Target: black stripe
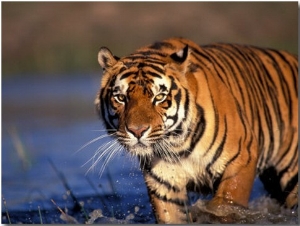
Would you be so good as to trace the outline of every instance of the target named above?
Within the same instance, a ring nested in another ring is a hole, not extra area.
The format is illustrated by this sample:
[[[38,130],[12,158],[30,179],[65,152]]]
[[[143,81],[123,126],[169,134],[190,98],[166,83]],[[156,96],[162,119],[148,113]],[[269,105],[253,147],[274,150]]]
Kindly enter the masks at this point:
[[[282,136],[282,132],[281,134],[284,125],[281,112],[280,109],[279,104],[277,100],[278,98],[278,94],[277,89],[269,89],[269,93],[271,101],[272,107],[272,108],[275,112],[276,120],[279,127],[280,137]],[[275,57],[274,59],[271,55],[267,55],[274,61],[273,64],[278,74],[279,78],[279,79],[281,82],[281,83],[286,80],[285,79],[283,75],[283,72],[280,70],[279,63],[275,61]],[[287,84],[285,81],[285,87],[286,88],[282,87],[282,92],[284,96],[286,96],[286,92],[288,92],[288,96],[286,102],[288,106],[291,106],[290,99],[291,98],[290,93],[288,90]],[[291,108],[290,110],[290,114],[292,112]],[[268,53],[266,50],[265,53]]]
[[[279,66],[279,64],[271,53],[276,54],[276,51],[267,50],[263,49],[260,49],[260,51],[261,51],[272,60],[272,64],[277,73],[278,77],[278,78],[280,81],[280,87],[284,96],[285,98],[285,102],[288,103],[291,99],[290,93],[288,89],[288,85],[283,74],[284,74]],[[280,88],[279,87],[275,86],[278,88]]]
[[[149,48],[157,50],[161,50],[162,48],[175,49],[175,48],[171,43],[165,42],[155,42],[155,43],[149,46]]]
[[[233,162],[239,155],[242,151],[241,146],[241,139],[240,137],[239,142],[238,149],[236,150],[238,150],[236,154],[225,164],[226,169],[227,167],[227,166]]]
[[[242,80],[245,84],[246,82],[246,76],[242,77],[240,75],[244,74],[241,70],[237,61],[239,57],[237,56],[235,52],[230,51],[230,49],[224,48],[221,46],[217,49],[221,51],[220,52],[216,54],[218,58],[228,70],[228,73],[224,72],[223,76],[228,76],[233,78],[232,80],[234,83],[236,87],[238,87],[242,100],[242,103],[245,103],[245,99],[243,91],[240,85]],[[234,85],[229,82],[227,88],[232,91],[233,86]],[[247,69],[247,68],[242,60],[238,61],[243,65],[243,69]],[[227,81],[230,81],[231,79],[228,79],[228,77],[227,78]],[[238,73],[234,72],[237,70]],[[241,78],[241,81],[238,79]],[[244,85],[247,86],[247,85],[248,84]],[[231,47],[233,46],[228,46]]]
[[[265,144],[266,143],[265,138],[268,137],[269,133],[268,134],[269,130],[268,129],[267,134],[264,133],[262,123],[263,118],[264,116],[266,123],[267,121],[266,119],[265,108],[263,107],[259,109],[257,107],[257,111],[258,129],[258,133],[259,145],[260,149],[259,149],[261,154],[260,155],[260,160],[259,164],[257,168],[261,170],[265,167],[263,166],[267,163],[265,157],[263,157],[265,154],[266,153]],[[259,112],[260,110],[263,111],[261,115]],[[263,106],[265,106],[264,104]]]
[[[252,60],[249,62],[250,57],[248,53],[243,49],[244,51],[241,50],[241,46],[231,45],[230,44],[231,49],[226,50],[230,53],[227,54],[231,54],[234,56],[231,58],[238,69],[239,75],[238,73],[238,78],[240,78],[244,83],[246,88],[241,88],[240,84],[241,83],[237,80],[242,99],[243,100],[244,108],[245,109],[249,108],[251,113],[250,116],[249,121],[250,119],[250,124],[253,125],[254,123],[254,105],[261,104],[261,99],[260,97],[262,96],[257,82],[255,78],[258,77],[264,77],[260,75],[259,71],[255,70],[255,71],[251,70],[253,65],[251,65]],[[243,91],[248,97],[248,104],[244,102],[244,95]],[[248,76],[242,76],[246,73],[242,71],[245,70]],[[238,59],[238,62],[235,61],[234,58]],[[238,65],[241,64],[241,67]]]
[[[273,90],[269,93],[272,106],[272,111],[273,109],[274,113],[273,115],[276,117],[276,120],[278,127],[280,135],[280,144],[282,141],[282,133],[284,129],[284,120],[282,115],[281,108],[279,105],[278,98],[278,96]]]
[[[173,134],[176,136],[180,136],[183,132],[182,125],[183,127],[183,122],[181,122],[175,129],[175,130],[169,132],[167,136],[171,136]]]
[[[130,55],[132,56],[128,56],[122,60],[125,66],[128,68],[135,66],[136,66],[139,61],[144,61],[142,62],[149,64],[147,65],[154,64],[164,66],[167,64],[167,63],[161,60],[162,59],[154,58],[152,55],[152,58],[147,57],[149,56],[134,55]]]
[[[185,90],[185,96],[184,111],[185,109],[184,114],[184,120],[188,119],[187,118],[187,113],[189,112],[190,108],[190,104],[189,89],[188,91],[185,87],[184,92]],[[179,100],[178,99],[177,101],[175,96],[174,99],[175,99],[177,103],[177,104],[181,104],[180,103],[181,96]]]
[[[283,175],[284,174],[290,170],[291,168],[292,162],[295,161],[296,156],[298,151],[298,149],[294,149],[293,156],[292,155],[289,159],[289,162],[285,162],[286,164],[285,163],[285,168],[279,172],[279,177],[281,178]]]
[[[156,78],[158,78],[162,79],[162,76],[154,72],[149,71],[145,71],[146,75],[148,75],[148,74]]]
[[[166,189],[172,190],[174,192],[180,192],[180,189],[176,186],[172,186],[169,182],[164,180],[157,175],[151,171],[149,171],[147,175],[149,176],[159,183],[164,185],[164,186],[168,188]]]
[[[123,74],[120,78],[120,80],[126,79],[128,77],[136,73],[136,70],[135,72],[129,71],[131,72],[127,72]]]
[[[267,151],[267,156],[264,162],[269,161],[272,155],[274,148],[274,142],[273,125],[272,120],[269,110],[269,109],[266,105],[263,107],[265,111],[265,113],[264,115],[266,119],[266,123],[268,128],[268,132],[270,140],[269,143],[269,147]]]
[[[248,156],[249,156],[246,164],[248,165],[250,163],[252,159],[251,155],[251,145],[253,141],[253,136],[254,135],[250,134],[251,138],[246,148],[247,152],[248,152]],[[259,151],[257,150],[252,150],[253,151]]]
[[[238,114],[243,126],[245,136],[244,138],[244,142],[245,142],[249,132],[250,132],[249,137],[250,135],[251,139],[248,144],[246,150],[247,148],[247,150],[249,157],[247,162],[247,166],[250,163],[251,159],[251,145],[253,141],[253,135],[250,130],[246,128],[248,128],[247,124],[248,124],[245,120],[246,116],[242,110],[239,104],[239,103],[236,102],[237,110]],[[255,113],[251,111],[252,115],[253,114]]]
[[[298,63],[298,56],[295,61],[296,61],[295,64],[291,65],[292,64],[289,64],[293,77],[292,75],[294,88],[293,90],[296,92],[297,97],[298,95],[297,96],[298,92],[298,66],[297,61]]]
[[[143,50],[135,52],[132,56],[141,55],[147,58],[155,58],[152,56],[158,55],[156,56],[166,57],[167,55],[166,53],[154,50],[150,50],[150,49],[148,50]]]
[[[249,75],[253,75],[249,77],[253,84],[253,89],[257,90],[254,92],[258,95],[255,96],[256,100],[255,103],[257,103],[260,105],[262,104],[261,97],[265,96],[263,95],[263,91],[265,89],[261,86],[265,85],[265,81],[261,80],[265,77],[261,75],[262,70],[258,68],[257,69],[257,65],[254,61],[258,59],[260,61],[262,60],[259,58],[254,58],[248,51],[247,54],[245,54],[240,50],[239,46],[233,45],[232,47],[238,52],[239,52],[242,57],[241,61],[246,62],[248,66],[244,66],[249,70],[247,70]],[[253,113],[252,116],[254,115]]]
[[[195,149],[196,144],[200,141],[201,138],[204,133],[206,125],[206,122],[204,116],[204,111],[202,107],[197,105],[197,117],[195,118],[199,119],[195,128],[195,133],[190,133],[190,136],[192,136],[192,139],[190,147],[188,150],[183,150],[178,153],[179,156],[182,157],[188,157]]]
[[[224,132],[222,140],[217,149],[215,152],[214,156],[211,162],[206,166],[206,170],[212,178],[213,174],[211,171],[211,167],[218,159],[221,155],[224,149],[225,141],[226,143],[227,133],[227,120],[225,115],[224,120]]]
[[[204,53],[209,57],[209,61],[214,68],[217,73],[217,74],[222,82],[225,84],[228,84],[220,74],[219,69],[218,71],[217,67],[220,68],[222,73],[225,74],[226,74],[226,71],[223,65],[223,62],[219,63],[220,60],[217,56],[216,58],[216,54],[212,53],[211,55],[210,52],[208,50],[204,49],[202,50],[206,52]],[[207,67],[209,66],[211,65],[207,65]]]
[[[158,72],[158,74],[164,74],[165,72],[163,69],[153,64],[145,64],[145,66],[147,66],[152,67],[150,68]]]
[[[118,74],[119,73],[120,74],[128,68],[124,66],[119,70]]]
[[[178,111],[180,107],[180,102],[182,97],[181,90],[179,90],[177,94],[174,97],[174,101],[176,102],[177,106],[176,113],[172,116],[168,115],[167,118],[168,119],[172,119],[174,121],[173,126],[178,120]],[[166,109],[170,108],[170,107],[172,104],[172,100],[168,100],[171,102],[169,102],[167,107],[163,107]]]
[[[261,122],[262,124],[261,119],[259,112],[259,110],[257,107],[256,112],[258,123],[258,141],[259,149],[259,153],[262,153],[263,151],[264,144],[265,142],[265,137],[262,129]]]
[[[161,109],[162,108],[166,110],[169,109],[172,104],[172,100],[170,99],[166,99],[163,103],[163,105],[161,105]],[[165,116],[168,118],[169,118],[166,114]],[[154,103],[155,105],[155,102]]]
[[[293,76],[292,77],[292,78],[294,82],[294,91],[298,92],[297,85],[298,84],[297,80],[296,76],[295,76],[293,68],[290,61],[288,61],[284,55],[279,51],[275,50],[273,50],[274,54],[277,54],[281,60],[285,62],[286,65],[283,66],[289,66],[290,69]],[[288,96],[288,101],[287,103],[290,108],[289,111],[289,116],[291,120],[292,116],[292,113],[293,115],[291,100],[292,100],[291,93],[291,87],[289,87],[288,83],[286,80],[287,78],[285,77],[283,71],[282,74],[281,74],[283,78],[282,79],[286,82],[284,83],[286,88],[285,91],[287,92]],[[280,68],[281,62],[275,62],[278,63],[278,68]],[[297,64],[296,69],[298,69],[298,65]],[[297,76],[298,78],[298,73]]]
[[[154,195],[159,199],[165,202],[169,202],[177,205],[183,207],[186,205],[186,201],[184,200],[179,199],[177,198],[173,199],[167,198],[167,197],[157,193],[157,191],[150,190],[150,194],[153,194]]]
[[[191,145],[191,148],[193,151],[196,144],[197,143],[198,143],[204,133],[206,125],[206,121],[204,115],[204,110],[201,106],[197,105],[197,118],[199,118],[198,122],[196,127],[195,134],[193,134],[193,137]]]
[[[204,156],[206,156],[209,152],[213,145],[214,145],[217,138],[217,137],[219,130],[219,124],[220,126],[219,119],[219,115],[218,111],[215,107],[214,101],[213,103],[213,105],[215,120],[215,124],[213,138],[209,146],[205,152]],[[211,96],[212,102],[213,100],[213,99]]]
[[[237,109],[237,113],[238,113],[240,119],[243,126],[245,136],[244,140],[245,138],[246,140],[247,132],[250,132],[247,129],[248,126],[246,125],[249,124],[245,121],[246,117],[247,119],[246,112],[243,111],[240,105],[237,100],[235,100],[235,104]],[[253,111],[252,114],[254,114]]]
[[[280,107],[278,105],[277,98],[278,94],[276,94],[277,86],[276,86],[272,77],[264,64],[264,61],[258,57],[257,57],[255,51],[252,57],[255,59],[257,59],[257,62],[260,66],[260,71],[263,71],[265,76],[259,76],[259,78],[264,78],[268,79],[268,86],[264,88],[264,92],[262,91],[261,90],[260,95],[255,95],[263,97],[269,95],[271,100],[272,107],[271,109],[276,111],[277,123],[278,123],[280,130],[280,132],[283,125],[283,122],[280,111]],[[262,98],[262,105],[260,106],[266,106],[266,98]],[[282,133],[280,133],[280,135],[281,137]]]
[[[192,54],[196,57],[197,56],[193,54],[194,53],[198,55],[202,58],[203,58],[208,61],[212,61],[211,60],[207,54],[199,51],[200,50],[190,47],[192,51]],[[197,58],[197,61],[202,62],[203,62],[201,59]],[[200,49],[203,51],[204,48]]]
[[[110,96],[111,98],[110,90],[102,89],[100,94],[101,104],[100,103],[101,113],[102,115],[104,120],[103,120],[107,129],[107,130],[111,131],[111,129],[115,129],[117,128],[115,124],[114,126],[113,120],[118,118],[117,115],[110,115],[108,109],[110,107],[114,108],[112,107],[114,106],[110,105]],[[107,91],[106,93],[104,92]]]
[[[175,90],[179,89],[178,88],[178,85],[177,85],[173,76],[172,75],[168,75],[168,77],[171,81],[171,84],[170,91]]]
[[[219,114],[216,108],[215,102],[213,96],[212,97],[211,87],[208,85],[209,92],[211,101],[212,102],[215,121],[214,133],[213,138],[211,143],[207,149],[204,155],[205,157],[206,153],[207,155],[209,151],[215,142],[215,141],[217,137],[217,135],[219,131]],[[206,73],[204,74],[206,79],[207,84],[209,84],[208,80],[209,80],[208,76]]]

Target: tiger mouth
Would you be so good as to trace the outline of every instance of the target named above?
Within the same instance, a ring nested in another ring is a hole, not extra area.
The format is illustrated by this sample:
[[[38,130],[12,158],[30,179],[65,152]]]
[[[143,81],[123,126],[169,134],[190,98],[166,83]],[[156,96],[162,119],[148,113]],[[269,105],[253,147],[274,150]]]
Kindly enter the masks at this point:
[[[141,142],[139,142],[131,147],[135,148],[149,148],[149,146]]]
[[[141,157],[144,156],[149,156],[154,154],[152,145],[150,145],[148,146],[142,143],[138,143],[136,144],[131,146],[127,145],[125,147],[128,152],[132,155]]]

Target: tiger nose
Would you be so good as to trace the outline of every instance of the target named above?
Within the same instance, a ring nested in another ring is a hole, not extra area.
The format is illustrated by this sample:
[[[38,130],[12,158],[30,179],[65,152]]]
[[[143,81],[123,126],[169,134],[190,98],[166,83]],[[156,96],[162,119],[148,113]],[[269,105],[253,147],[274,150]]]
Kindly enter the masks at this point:
[[[150,126],[138,125],[139,126],[131,125],[130,126],[126,126],[128,131],[133,134],[137,139],[138,137],[138,139],[142,137],[144,133],[148,130]]]

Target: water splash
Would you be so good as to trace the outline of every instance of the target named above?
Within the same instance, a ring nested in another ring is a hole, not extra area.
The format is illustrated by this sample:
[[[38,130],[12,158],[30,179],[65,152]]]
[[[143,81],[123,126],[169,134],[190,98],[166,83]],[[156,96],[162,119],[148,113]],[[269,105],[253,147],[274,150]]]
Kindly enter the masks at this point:
[[[196,217],[196,223],[226,223],[249,224],[298,224],[298,210],[287,209],[281,206],[273,199],[264,196],[254,200],[249,203],[249,208],[247,209],[240,207],[235,206],[229,207],[224,209],[224,212],[229,213],[228,217],[216,216],[206,209],[206,201],[199,200],[189,209]]]

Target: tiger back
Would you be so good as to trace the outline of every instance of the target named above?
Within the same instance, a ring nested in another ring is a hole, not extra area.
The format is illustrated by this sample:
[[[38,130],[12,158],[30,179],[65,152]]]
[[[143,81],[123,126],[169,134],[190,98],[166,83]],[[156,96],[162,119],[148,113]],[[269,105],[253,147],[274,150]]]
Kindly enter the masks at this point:
[[[183,38],[171,38],[142,48],[123,58],[116,57],[105,47],[101,48],[98,55],[98,61],[104,71],[100,89],[95,101],[97,111],[101,116],[109,133],[113,133],[120,143],[130,154],[138,156],[156,218],[158,223],[184,223],[193,221],[193,216],[185,210],[189,203],[187,193],[192,190],[202,193],[212,193],[213,197],[206,207],[217,215],[223,215],[222,207],[233,205],[247,207],[255,175],[259,176],[270,195],[284,205],[290,208],[298,205],[298,98],[297,94],[298,74],[298,57],[283,51],[233,44],[218,44],[199,46],[191,41]]]

